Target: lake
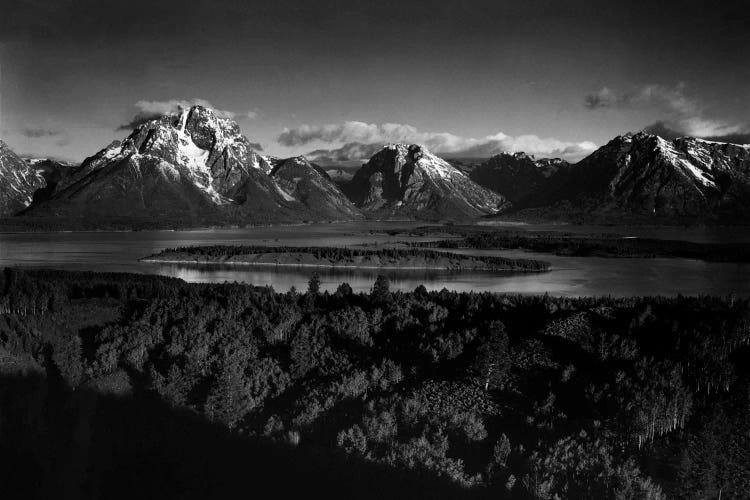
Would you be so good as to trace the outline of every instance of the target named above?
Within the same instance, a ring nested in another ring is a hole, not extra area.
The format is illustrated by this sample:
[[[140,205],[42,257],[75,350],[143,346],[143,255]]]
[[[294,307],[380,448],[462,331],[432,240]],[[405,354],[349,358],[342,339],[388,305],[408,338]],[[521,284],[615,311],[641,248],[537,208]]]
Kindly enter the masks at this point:
[[[177,277],[194,282],[214,282],[235,281],[272,286],[278,291],[286,291],[292,286],[304,291],[312,270],[308,268],[190,265],[143,263],[139,259],[167,248],[192,245],[229,244],[309,246],[344,246],[365,245],[376,248],[406,241],[422,241],[430,239],[389,234],[385,231],[414,228],[425,224],[412,222],[360,222],[352,223],[180,231],[0,233],[0,266],[42,267],[75,270],[151,273]],[[392,288],[410,291],[422,284],[431,290],[481,291],[561,295],[565,296],[598,295],[628,296],[635,295],[698,295],[702,294],[750,296],[750,264],[709,263],[686,259],[630,259],[566,257],[520,251],[469,250],[462,253],[546,260],[552,264],[551,272],[543,273],[417,271],[388,270],[382,273],[390,278]],[[733,228],[620,228],[591,226],[537,225],[513,225],[513,229],[555,230],[596,234],[611,232],[627,235],[696,241],[750,241],[750,230]],[[379,272],[374,270],[334,270],[323,268],[318,270],[324,289],[332,291],[342,282],[348,282],[355,291],[368,291]]]

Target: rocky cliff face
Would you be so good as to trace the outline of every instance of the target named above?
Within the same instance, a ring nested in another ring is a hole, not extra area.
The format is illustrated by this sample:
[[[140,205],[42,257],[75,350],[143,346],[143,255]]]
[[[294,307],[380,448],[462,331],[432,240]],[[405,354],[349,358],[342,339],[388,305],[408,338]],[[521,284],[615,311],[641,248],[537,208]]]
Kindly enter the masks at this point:
[[[355,175],[347,187],[347,191],[357,207],[368,213],[389,217],[410,216],[433,218],[461,218],[494,214],[509,207],[510,203],[503,197],[478,185],[457,169],[419,145],[392,144],[385,147],[371,158]]]
[[[4,142],[0,140],[0,216],[7,216],[15,214],[29,206],[33,199],[34,193],[45,185],[45,180],[41,173],[31,164],[26,162],[13,152]]]
[[[470,178],[482,186],[502,195],[511,202],[517,208],[535,203],[533,198],[550,178],[560,170],[568,168],[569,164],[565,161],[557,158],[536,160],[533,156],[518,151],[518,153],[503,153],[494,156],[474,168],[470,174]]]
[[[122,141],[116,141],[83,162],[74,180],[65,184],[53,197],[28,211],[32,215],[119,217],[161,217],[199,219],[240,223],[265,223],[328,218],[343,219],[352,217],[350,207],[336,205],[311,211],[304,201],[285,191],[271,174],[273,167],[271,160],[255,152],[234,121],[216,116],[210,109],[194,106],[176,115],[164,116],[141,125]],[[318,189],[326,193],[335,187],[325,177],[307,186],[309,191]]]
[[[332,180],[324,170],[312,164],[303,156],[282,160],[274,168],[271,175],[286,195],[291,199],[299,200],[309,210],[313,213],[323,217],[330,218],[355,219],[362,218],[362,214]]]
[[[750,147],[712,142],[686,137],[670,141],[645,133],[619,136],[568,170],[552,176],[547,191],[540,199],[540,203],[558,203],[563,201],[593,210],[613,212],[620,211],[639,214],[653,214],[664,217],[734,217],[750,215]]]

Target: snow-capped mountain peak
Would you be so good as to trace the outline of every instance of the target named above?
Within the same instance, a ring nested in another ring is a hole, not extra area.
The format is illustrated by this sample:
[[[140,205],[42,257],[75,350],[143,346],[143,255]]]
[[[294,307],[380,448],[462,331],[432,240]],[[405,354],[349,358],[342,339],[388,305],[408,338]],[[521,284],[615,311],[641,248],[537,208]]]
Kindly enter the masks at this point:
[[[355,204],[370,212],[386,212],[386,216],[422,212],[431,216],[456,218],[495,213],[510,205],[504,198],[476,184],[459,170],[421,145],[396,143],[386,145],[369,160],[354,176],[348,188],[349,193]]]
[[[396,162],[402,164],[412,163],[423,170],[427,175],[447,180],[457,177],[467,177],[460,171],[441,158],[430,152],[425,146],[418,144],[413,144],[393,143],[385,146],[383,150],[390,150],[396,153]]]
[[[312,178],[299,189],[288,189],[297,185],[295,178],[271,175],[279,161],[258,154],[233,120],[217,116],[212,110],[201,106],[193,106],[178,113],[163,116],[141,123],[121,142],[114,142],[91,157],[86,159],[71,182],[33,210],[40,214],[76,214],[93,212],[101,216],[126,217],[146,217],[153,213],[162,214],[168,217],[213,218],[253,222],[309,220],[338,220],[360,217],[359,213],[331,182],[303,159],[293,176]]]

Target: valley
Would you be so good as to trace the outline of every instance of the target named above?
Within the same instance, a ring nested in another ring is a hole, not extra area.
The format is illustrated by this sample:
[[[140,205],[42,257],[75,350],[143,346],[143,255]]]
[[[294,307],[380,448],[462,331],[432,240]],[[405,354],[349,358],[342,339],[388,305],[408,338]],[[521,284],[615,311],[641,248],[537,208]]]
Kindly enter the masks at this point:
[[[3,0],[0,17],[0,500],[157,500],[250,499],[295,500],[746,500],[750,499],[750,83],[747,0],[593,2],[589,0],[478,1],[129,0]]]

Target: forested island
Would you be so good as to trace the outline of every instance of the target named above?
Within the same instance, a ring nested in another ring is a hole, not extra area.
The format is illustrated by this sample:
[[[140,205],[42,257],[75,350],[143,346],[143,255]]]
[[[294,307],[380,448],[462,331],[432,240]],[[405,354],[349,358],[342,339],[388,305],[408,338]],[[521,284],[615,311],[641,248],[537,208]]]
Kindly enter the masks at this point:
[[[521,249],[564,256],[589,256],[619,258],[654,258],[658,257],[695,259],[713,262],[750,262],[750,243],[702,243],[680,240],[630,237],[608,234],[590,234],[586,235],[548,231],[517,231],[501,230],[489,231],[470,226],[460,227],[441,226],[420,228],[411,233],[424,236],[438,233],[443,234],[448,233],[459,237],[428,242],[410,243],[416,247],[491,249]]]
[[[355,294],[344,282],[335,293],[321,292],[314,277],[307,292],[276,293],[272,288],[237,284],[196,284],[159,276],[9,269],[0,272],[0,378],[0,495],[4,498],[222,498],[244,491],[257,497],[598,499],[745,498],[750,485],[750,300],[736,297],[569,298],[427,291],[423,286],[409,293],[391,291],[386,278],[378,277],[370,294]]]
[[[208,264],[226,264],[347,268],[396,269],[429,269],[536,272],[549,270],[549,263],[531,259],[514,259],[492,256],[470,256],[419,248],[383,248],[375,250],[356,248],[321,247],[259,246],[234,246],[216,245],[214,246],[196,246],[166,249],[157,254],[144,258],[145,262]]]

